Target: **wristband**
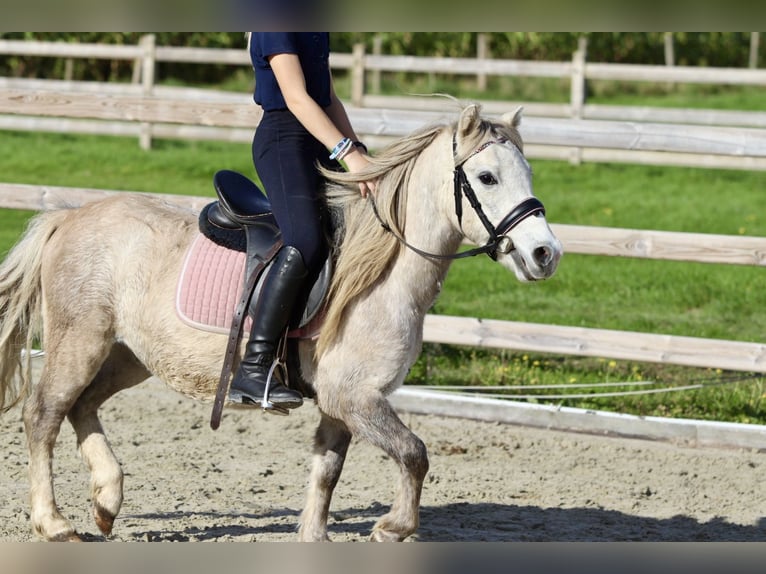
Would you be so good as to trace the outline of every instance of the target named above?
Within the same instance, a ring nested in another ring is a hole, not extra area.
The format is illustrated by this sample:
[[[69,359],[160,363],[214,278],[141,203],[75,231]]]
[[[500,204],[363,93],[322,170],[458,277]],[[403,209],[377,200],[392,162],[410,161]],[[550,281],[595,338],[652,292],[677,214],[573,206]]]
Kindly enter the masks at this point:
[[[355,147],[360,148],[367,154],[369,153],[367,147],[363,142],[359,141],[354,141],[353,144]]]
[[[353,144],[352,139],[344,137],[333,149],[328,157],[332,160],[337,159],[339,160],[346,155]]]

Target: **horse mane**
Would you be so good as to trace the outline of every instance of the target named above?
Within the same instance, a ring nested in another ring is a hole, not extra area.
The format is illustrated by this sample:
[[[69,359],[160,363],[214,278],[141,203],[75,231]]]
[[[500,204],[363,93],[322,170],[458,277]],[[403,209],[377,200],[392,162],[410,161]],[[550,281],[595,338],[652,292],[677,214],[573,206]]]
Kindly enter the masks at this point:
[[[403,237],[409,183],[416,163],[422,152],[440,135],[446,131],[454,134],[456,123],[426,126],[391,144],[370,158],[370,169],[356,173],[331,171],[320,167],[321,174],[326,178],[325,197],[336,227],[336,234],[333,242],[335,269],[328,296],[329,304],[317,347],[316,356],[321,356],[339,336],[345,309],[358,297],[383,278],[399,251],[400,245],[394,234]],[[469,104],[464,111],[472,107],[477,121],[471,132],[463,134],[455,159],[456,164],[462,163],[490,134],[494,137],[505,137],[522,149],[521,137],[514,125],[478,118],[479,104]],[[374,197],[363,198],[359,192],[358,182],[376,180]],[[378,212],[394,233],[383,228],[374,213],[369,201],[374,201]]]

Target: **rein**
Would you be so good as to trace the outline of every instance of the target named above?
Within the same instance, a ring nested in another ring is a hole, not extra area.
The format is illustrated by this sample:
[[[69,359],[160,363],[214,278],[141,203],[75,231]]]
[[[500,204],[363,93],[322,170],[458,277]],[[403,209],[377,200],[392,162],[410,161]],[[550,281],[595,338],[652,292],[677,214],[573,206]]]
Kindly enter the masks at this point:
[[[413,246],[395,232],[380,216],[373,197],[369,196],[374,214],[383,228],[394,236],[400,243],[422,257],[440,260],[454,260],[484,254],[496,261],[497,253],[509,253],[515,249],[513,242],[507,234],[525,219],[536,214],[545,214],[545,209],[542,203],[537,198],[531,197],[523,201],[507,214],[497,226],[493,226],[484,212],[480,203],[464,171],[463,166],[466,161],[493,144],[502,144],[508,141],[504,138],[487,141],[474,151],[462,162],[456,165],[453,172],[455,212],[462,232],[462,215],[463,211],[462,198],[465,197],[489,234],[489,239],[485,245],[457,253],[448,255],[430,253]],[[456,134],[453,134],[453,156],[456,156],[457,148]]]

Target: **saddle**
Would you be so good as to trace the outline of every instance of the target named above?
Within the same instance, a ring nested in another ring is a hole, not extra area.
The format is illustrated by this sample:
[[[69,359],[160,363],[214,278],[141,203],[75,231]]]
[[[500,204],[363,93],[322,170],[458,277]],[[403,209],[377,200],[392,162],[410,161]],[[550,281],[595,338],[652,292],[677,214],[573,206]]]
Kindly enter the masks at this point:
[[[214,243],[222,247],[246,253],[242,291],[230,327],[227,347],[214,405],[211,426],[217,428],[227,394],[235,357],[238,352],[242,336],[244,321],[250,309],[254,309],[262,290],[265,273],[283,244],[281,233],[272,212],[269,200],[255,183],[240,173],[229,170],[222,170],[214,174],[213,182],[219,200],[204,206],[199,217],[199,229],[201,234]],[[299,307],[294,314],[282,345],[283,353],[282,362],[287,365],[286,384],[302,393],[307,399],[314,396],[314,390],[301,375],[298,353],[299,333],[320,315],[332,276],[332,259],[328,257],[317,279],[307,289],[308,293],[301,299],[306,303]]]

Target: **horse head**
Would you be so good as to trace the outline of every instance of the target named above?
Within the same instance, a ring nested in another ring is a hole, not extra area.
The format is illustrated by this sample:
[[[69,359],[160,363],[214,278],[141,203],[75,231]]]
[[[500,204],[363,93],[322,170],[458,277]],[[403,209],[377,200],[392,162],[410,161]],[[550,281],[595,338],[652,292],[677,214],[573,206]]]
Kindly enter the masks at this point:
[[[523,154],[522,142],[518,129],[521,119],[521,108],[503,116],[501,122],[490,122],[480,117],[478,105],[471,105],[463,110],[457,123],[453,139],[453,153],[455,160],[454,182],[456,222],[464,237],[474,243],[505,267],[513,271],[520,281],[534,281],[552,277],[563,251],[560,241],[555,237],[546,220],[543,205],[533,196],[532,169]]]

